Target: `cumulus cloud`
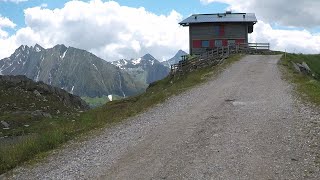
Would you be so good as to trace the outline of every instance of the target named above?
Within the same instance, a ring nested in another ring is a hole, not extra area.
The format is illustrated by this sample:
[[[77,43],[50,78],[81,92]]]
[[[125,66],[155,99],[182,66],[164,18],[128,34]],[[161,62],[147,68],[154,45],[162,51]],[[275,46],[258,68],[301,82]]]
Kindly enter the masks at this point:
[[[148,53],[153,55],[160,60],[172,56],[175,52],[181,48],[187,51],[188,47],[188,29],[179,26],[178,23],[183,18],[180,14],[174,11],[166,15],[157,15],[147,11],[143,8],[133,8],[119,5],[118,3],[113,1],[103,2],[100,0],[93,0],[89,2],[75,1],[67,2],[63,8],[51,10],[42,6],[29,8],[24,11],[25,15],[26,28],[19,29],[10,39],[14,39],[18,47],[21,44],[34,45],[36,42],[45,47],[51,47],[57,44],[63,44],[87,50],[106,60],[116,60],[120,58],[125,58],[138,57]]]
[[[320,6],[320,0],[263,0],[265,1],[257,0],[199,0],[205,4],[215,2],[220,2],[225,3],[230,5],[229,9],[236,10],[234,11],[254,12],[257,14],[258,18],[266,22],[275,22],[281,25],[298,27],[309,28],[319,27],[320,23],[320,12],[318,9]]]
[[[4,2],[10,2],[17,3],[17,4],[21,2],[25,2],[29,0],[0,0],[1,3],[1,1]]]
[[[9,35],[8,34],[5,30],[2,29],[5,28],[13,28],[17,25],[14,23],[9,19],[5,17],[2,17],[0,14],[0,38],[5,38]]]
[[[226,3],[230,5],[227,9],[240,12],[253,12],[257,14],[258,22],[255,26],[254,33],[249,36],[249,41],[254,42],[271,42],[271,49],[299,53],[320,53],[320,35],[318,34],[311,33],[311,29],[320,26],[320,13],[317,9],[320,5],[320,1],[310,0],[306,0],[302,1],[298,0],[270,0],[266,1],[250,0],[199,0],[205,4],[216,2]],[[276,29],[270,25],[282,25],[286,30]],[[299,26],[302,30],[297,30]]]
[[[249,41],[254,42],[271,42],[271,49],[296,53],[320,53],[320,34],[313,34],[306,30],[285,30],[273,29],[271,25],[260,20],[255,26],[254,32],[249,36]]]

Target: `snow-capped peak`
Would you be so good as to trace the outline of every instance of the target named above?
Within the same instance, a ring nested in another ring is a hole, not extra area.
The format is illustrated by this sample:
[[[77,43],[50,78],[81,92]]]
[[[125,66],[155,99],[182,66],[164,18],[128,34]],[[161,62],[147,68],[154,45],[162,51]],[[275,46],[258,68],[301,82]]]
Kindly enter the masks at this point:
[[[112,64],[120,68],[121,69],[126,69],[122,66],[126,66],[128,63],[128,61],[124,59],[119,59],[121,60],[111,62]]]
[[[142,59],[143,58],[139,58],[137,59],[132,61],[132,64],[135,65],[140,64]]]
[[[31,45],[31,49],[32,48],[37,52],[39,52],[43,50],[45,48],[42,47],[38,44],[36,44],[33,48]]]

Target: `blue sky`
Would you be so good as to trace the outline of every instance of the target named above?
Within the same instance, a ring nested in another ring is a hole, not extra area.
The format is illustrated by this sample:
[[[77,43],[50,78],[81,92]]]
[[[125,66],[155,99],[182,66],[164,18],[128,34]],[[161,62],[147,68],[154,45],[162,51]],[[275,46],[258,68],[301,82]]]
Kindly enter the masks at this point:
[[[319,9],[320,1],[310,0],[270,0],[266,1],[256,0],[140,0],[116,0],[112,1],[98,0],[71,1],[63,0],[0,0],[0,59],[7,57],[20,45],[27,45],[32,46],[37,43],[44,47],[49,48],[57,44],[63,44],[87,50],[108,61],[116,60],[122,58],[136,58],[148,53],[154,55],[157,59],[162,60],[172,57],[180,49],[188,51],[188,28],[179,26],[178,22],[195,13],[216,13],[223,12],[227,9],[236,12],[252,12],[256,14],[258,22],[254,27],[254,32],[249,35],[249,42],[271,42],[271,48],[275,50],[304,53],[320,53],[320,13]]]

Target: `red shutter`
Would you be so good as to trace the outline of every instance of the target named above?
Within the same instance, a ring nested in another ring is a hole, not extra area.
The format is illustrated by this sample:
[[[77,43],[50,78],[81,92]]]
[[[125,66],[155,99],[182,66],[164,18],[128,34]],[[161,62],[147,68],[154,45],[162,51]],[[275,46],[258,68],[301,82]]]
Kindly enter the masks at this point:
[[[201,48],[201,40],[193,40],[193,48]]]
[[[228,40],[222,40],[222,46],[227,46],[228,44]]]
[[[223,25],[220,26],[220,30],[219,34],[220,36],[224,36],[225,34],[225,26]]]
[[[215,46],[215,40],[210,40],[210,48],[214,48]]]
[[[237,39],[236,42],[236,44],[244,43],[244,39]]]

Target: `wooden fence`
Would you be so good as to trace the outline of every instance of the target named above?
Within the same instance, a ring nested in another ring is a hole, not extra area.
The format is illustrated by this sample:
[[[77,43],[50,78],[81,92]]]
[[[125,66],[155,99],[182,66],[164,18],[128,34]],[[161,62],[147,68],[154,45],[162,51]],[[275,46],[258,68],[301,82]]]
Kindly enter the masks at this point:
[[[268,43],[242,43],[236,45],[219,47],[209,50],[205,53],[199,56],[194,57],[189,59],[185,57],[180,61],[176,64],[171,65],[171,75],[182,74],[193,70],[211,65],[217,65],[223,62],[223,60],[230,56],[232,54],[242,53],[251,54],[264,54],[269,52],[270,50],[270,44]]]

